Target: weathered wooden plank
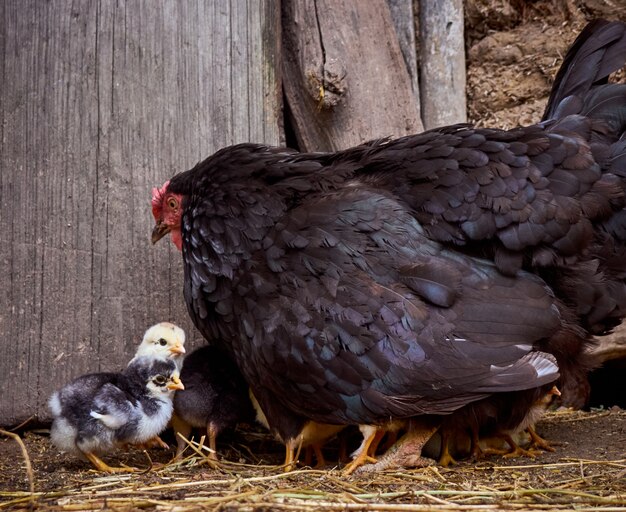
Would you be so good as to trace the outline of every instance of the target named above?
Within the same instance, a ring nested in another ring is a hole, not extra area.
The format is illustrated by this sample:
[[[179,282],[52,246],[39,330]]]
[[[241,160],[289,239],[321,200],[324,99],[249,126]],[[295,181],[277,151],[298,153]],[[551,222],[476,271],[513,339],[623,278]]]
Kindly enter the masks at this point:
[[[169,242],[149,246],[151,226],[150,189],[224,145],[251,140],[280,144],[282,121],[278,62],[280,46],[275,30],[281,20],[277,4],[269,0],[239,0],[228,2],[134,0],[123,3],[83,0],[73,3],[8,0],[0,3],[0,184],[0,260],[3,266],[0,284],[0,425],[14,424],[32,415],[44,420],[47,416],[46,401],[52,390],[80,373],[118,368],[126,363],[147,326],[166,319],[181,324],[195,339],[182,299],[182,258]]]
[[[418,106],[385,0],[362,2],[355,0],[284,0],[283,5],[283,18],[284,87],[293,118],[292,122],[300,148],[306,150],[334,150],[344,148],[378,137],[403,135],[421,130]]]
[[[419,81],[417,65],[417,53],[416,36],[415,32],[413,0],[386,0],[389,6],[391,17],[397,36],[403,58],[408,72],[411,79],[412,88],[418,104],[418,113],[420,108],[419,87]]]
[[[420,0],[419,26],[420,38],[420,83],[421,113],[424,126],[427,129],[466,121],[466,76],[464,42],[463,0]]]

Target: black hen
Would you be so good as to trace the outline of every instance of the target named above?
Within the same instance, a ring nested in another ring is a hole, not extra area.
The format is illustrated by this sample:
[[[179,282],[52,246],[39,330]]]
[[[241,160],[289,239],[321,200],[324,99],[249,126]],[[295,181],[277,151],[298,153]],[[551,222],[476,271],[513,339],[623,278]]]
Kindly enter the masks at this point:
[[[203,336],[227,350],[255,392],[272,428],[286,441],[308,420],[341,424],[380,424],[392,418],[447,414],[492,394],[538,388],[558,378],[551,352],[561,368],[564,392],[586,372],[583,350],[588,337],[581,326],[601,332],[621,318],[623,281],[618,257],[624,245],[619,221],[624,203],[624,153],[622,113],[626,111],[626,86],[597,85],[626,58],[625,24],[596,22],[584,31],[567,58],[546,121],[533,126],[504,131],[457,125],[395,140],[380,140],[333,154],[301,154],[292,150],[249,144],[227,147],[153,191],[154,243],[170,231],[186,263],[184,293],[190,315]],[[591,58],[598,63],[592,79],[575,86]],[[580,114],[571,115],[566,109],[572,93],[583,98]],[[587,294],[576,288],[582,284],[592,290]]]

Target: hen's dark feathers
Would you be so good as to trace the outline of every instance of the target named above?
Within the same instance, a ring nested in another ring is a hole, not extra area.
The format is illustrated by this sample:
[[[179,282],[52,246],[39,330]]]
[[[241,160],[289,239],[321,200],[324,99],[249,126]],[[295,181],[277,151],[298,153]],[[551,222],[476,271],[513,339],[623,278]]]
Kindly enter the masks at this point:
[[[446,413],[496,390],[514,390],[555,380],[557,368],[546,354],[532,352],[532,345],[557,333],[563,328],[558,304],[541,281],[526,273],[515,278],[504,277],[489,263],[447,251],[424,235],[421,227],[395,198],[356,185],[321,195],[282,214],[259,242],[256,235],[248,238],[246,248],[229,252],[250,254],[246,272],[236,271],[230,293],[215,294],[228,285],[218,276],[204,270],[212,267],[208,259],[200,274],[193,263],[187,265],[186,298],[196,324],[210,340],[214,332],[228,333],[232,354],[262,405],[275,400],[303,417],[331,423],[372,423],[388,417],[406,417],[423,413]],[[186,261],[193,262],[209,241],[200,244],[198,231],[184,231]],[[203,209],[204,200],[187,205],[185,225]],[[258,200],[272,203],[271,193]],[[429,282],[425,272],[432,271]]]
[[[587,372],[585,329],[604,333],[623,317],[626,305],[624,215],[626,85],[605,85],[606,75],[624,62],[626,54],[625,24],[598,22],[585,29],[565,59],[542,124],[505,131],[456,125],[394,140],[383,139],[331,154],[309,154],[247,143],[226,148],[170,181],[170,190],[185,195],[182,225],[186,302],[195,324],[209,341],[222,344],[236,362],[266,411],[330,423],[375,423],[391,417],[449,413],[490,394],[536,388],[555,380],[557,359],[565,389]]]
[[[474,128],[467,125],[455,125],[395,140],[382,139],[333,154],[301,154],[291,150],[244,144],[225,149],[171,180],[171,190],[188,195],[234,180],[248,180],[259,196],[274,196],[278,201],[264,203],[242,195],[237,199],[246,210],[250,204],[258,204],[256,212],[250,212],[245,224],[252,228],[262,228],[266,210],[273,219],[313,196],[356,185],[387,191],[402,202],[433,240],[456,246],[465,253],[493,260],[501,272],[512,276],[521,269],[569,268],[597,256],[599,240],[597,227],[623,208],[626,146],[620,138],[626,125],[626,85],[595,85],[606,81],[606,74],[615,69],[626,52],[623,23],[595,22],[583,32],[567,56],[551,97],[554,112],[543,124],[506,131]],[[582,320],[586,328],[599,333],[611,328],[622,313],[604,307]],[[558,117],[573,94],[580,100],[576,110],[569,106],[565,117]],[[302,244],[306,242],[294,235],[289,243]],[[604,306],[616,301],[610,297],[605,297]],[[598,289],[596,295],[612,293]],[[581,305],[573,302],[574,309],[581,310]],[[253,229],[246,236],[255,236]]]
[[[561,118],[573,113],[578,113],[582,99],[594,85],[606,84],[609,75],[624,66],[624,53],[626,46],[626,26],[620,22],[610,22],[600,18],[589,23],[578,36],[568,51],[558,72],[543,116],[544,120],[548,119]]]

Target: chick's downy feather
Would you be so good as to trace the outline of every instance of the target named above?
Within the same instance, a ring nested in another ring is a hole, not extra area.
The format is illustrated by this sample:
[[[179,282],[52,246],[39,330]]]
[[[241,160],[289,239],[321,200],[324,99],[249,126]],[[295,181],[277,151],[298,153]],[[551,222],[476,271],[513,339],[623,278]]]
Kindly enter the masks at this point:
[[[167,425],[173,411],[172,400],[174,390],[182,388],[174,361],[162,361],[141,357],[135,359],[122,373],[101,373],[89,374],[79,377],[52,395],[48,403],[53,416],[50,440],[61,450],[83,455],[107,452],[120,445],[142,443],[158,435]]]
[[[138,347],[135,355],[129,364],[133,362],[140,357],[145,357],[164,360],[169,359],[175,362],[178,369],[180,372],[184,355],[186,351],[184,346],[185,342],[185,334],[183,329],[169,322],[161,322],[152,326],[146,331],[142,340]]]

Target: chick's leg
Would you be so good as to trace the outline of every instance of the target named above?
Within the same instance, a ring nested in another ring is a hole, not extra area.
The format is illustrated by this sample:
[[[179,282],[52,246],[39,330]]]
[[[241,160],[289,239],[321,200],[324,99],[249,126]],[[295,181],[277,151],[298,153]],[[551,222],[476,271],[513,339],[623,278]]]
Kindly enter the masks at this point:
[[[528,427],[526,431],[530,434],[531,442],[530,447],[546,451],[552,452],[556,451],[554,447],[549,442],[538,435],[533,427]]]
[[[213,422],[209,422],[207,426],[207,433],[209,441],[209,453],[208,458],[212,460],[217,460],[216,441],[218,433],[218,427]]]
[[[305,448],[305,454],[303,462],[304,466],[312,467],[313,461],[313,456],[315,456],[316,461],[315,468],[318,469],[325,467],[326,463],[325,458],[322,452],[323,443],[315,443],[310,445]]]
[[[295,461],[294,448],[287,444],[286,447],[284,466],[284,472],[288,472],[292,471],[295,467]]]
[[[181,460],[184,451],[187,445],[185,439],[189,440],[192,429],[191,425],[188,424],[181,418],[178,415],[174,414],[171,421],[175,434],[177,445],[176,454],[173,460]]]
[[[439,461],[438,461],[441,466],[446,467],[450,465],[455,465],[458,463],[451,454],[450,451],[450,429],[443,427],[440,431],[441,435],[441,449]]]
[[[473,426],[470,430],[471,431],[470,454],[471,458],[476,461],[481,460],[485,458],[485,454],[482,449],[480,445],[479,430],[477,426]]]
[[[554,452],[555,448],[546,440],[539,436],[535,430],[533,425],[531,424],[526,429],[531,439],[530,448],[540,450]],[[557,386],[553,386],[540,402],[543,406],[547,409],[555,397],[561,396],[561,393]]]
[[[513,439],[510,435],[503,433],[499,435],[511,446],[511,451],[510,451],[502,456],[506,458],[510,458],[525,457],[534,458],[541,453],[540,451],[531,449],[527,450],[523,448],[516,442]]]
[[[370,460],[374,462],[376,461],[376,454],[378,450],[379,446],[381,442],[385,436],[386,432],[384,429],[378,428],[376,432],[367,449],[367,454]]]
[[[169,449],[169,444],[165,443],[158,435],[136,446],[143,449],[156,448]]]
[[[299,436],[295,438],[291,439],[285,443],[285,447],[286,451],[284,466],[284,472],[289,472],[296,468],[295,467],[300,451],[302,444],[302,440]]]
[[[305,453],[303,462],[304,466],[311,467],[312,465],[313,457],[314,453],[313,448],[312,446],[307,446],[305,449]]]
[[[108,473],[133,472],[137,469],[130,467],[112,467],[108,465],[103,461],[99,457],[93,453],[89,452],[83,452],[86,458],[100,471]]]
[[[312,449],[315,455],[316,459],[316,464],[315,468],[320,469],[326,466],[326,463],[325,458],[322,451],[323,443],[316,443],[312,445]]]

